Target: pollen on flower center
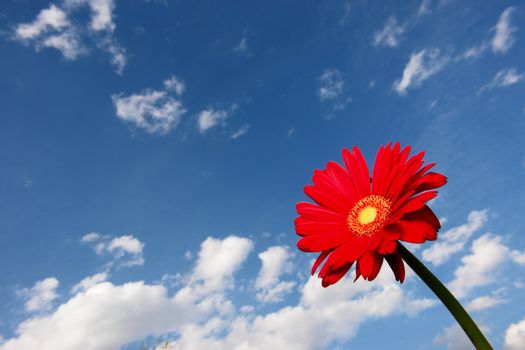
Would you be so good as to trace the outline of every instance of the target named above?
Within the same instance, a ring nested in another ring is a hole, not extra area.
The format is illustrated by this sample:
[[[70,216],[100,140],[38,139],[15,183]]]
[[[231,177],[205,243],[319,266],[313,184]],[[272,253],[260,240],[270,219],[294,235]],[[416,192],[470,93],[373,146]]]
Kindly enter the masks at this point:
[[[361,236],[369,235],[380,230],[389,217],[391,203],[387,198],[377,195],[370,195],[359,200],[350,211],[347,218],[347,223],[348,229],[356,234],[356,235]]]
[[[358,221],[362,224],[368,224],[372,222],[376,219],[377,215],[377,209],[374,207],[369,206],[362,209],[361,210],[358,215]]]

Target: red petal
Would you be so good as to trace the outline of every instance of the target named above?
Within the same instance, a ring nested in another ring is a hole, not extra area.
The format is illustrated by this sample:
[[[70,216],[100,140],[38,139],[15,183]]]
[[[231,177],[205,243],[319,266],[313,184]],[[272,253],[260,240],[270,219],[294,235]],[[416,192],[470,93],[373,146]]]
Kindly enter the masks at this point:
[[[415,196],[409,199],[403,203],[400,202],[396,203],[392,209],[392,213],[406,213],[418,210],[424,206],[426,202],[436,197],[437,195],[437,191],[428,191]]]
[[[301,216],[295,219],[295,229],[297,233],[302,236],[307,235],[312,235],[329,234],[336,233],[344,235],[349,233],[345,222],[341,220],[337,221],[316,221]]]
[[[418,183],[419,183],[415,189],[416,194],[417,193],[421,192],[440,187],[446,184],[447,182],[447,178],[443,175],[438,173],[432,172],[428,172],[430,173],[425,174]]]
[[[320,221],[328,221],[330,220],[337,221],[342,218],[344,221],[345,217],[340,214],[336,212],[321,206],[307,202],[300,202],[296,204],[297,212],[302,216]]]
[[[351,267],[353,263],[349,263],[339,269],[330,271],[328,274],[323,277],[322,282],[322,286],[326,288],[327,287],[339,281],[348,271]]]
[[[382,255],[376,253],[375,251],[369,250],[359,258],[358,263],[359,268],[362,275],[364,279],[371,281],[375,279],[380,270],[383,260]]]
[[[400,281],[402,284],[405,278],[405,270],[403,261],[401,256],[397,251],[392,254],[385,256],[385,258],[390,266],[394,274],[397,281]]]
[[[339,213],[343,215],[347,214],[351,208],[351,204],[348,203],[346,199],[341,198],[341,196],[333,195],[332,191],[328,190],[325,188],[320,188],[317,186],[304,186],[304,192],[318,204]]]
[[[311,271],[311,275],[314,275],[317,269],[324,259],[334,250],[332,249],[324,251],[323,251],[316,260],[313,265]]]
[[[348,235],[344,235],[337,233],[331,233],[333,234],[312,235],[306,236],[301,238],[297,243],[297,247],[301,250],[307,252],[319,252],[333,248],[338,246],[342,244],[348,240]]]
[[[427,221],[421,219],[411,220],[403,220],[398,220],[398,225],[401,231],[401,235],[400,240],[413,243],[422,243],[428,240],[435,240],[437,237],[437,232],[435,228],[430,225]]]
[[[385,237],[382,241],[380,246],[378,247],[377,252],[383,255],[387,255],[393,253],[396,249],[397,248],[397,244],[395,240],[391,240]]]
[[[335,249],[332,253],[328,258],[323,268],[325,267],[328,269],[337,269],[341,267],[344,263],[352,262],[356,260],[363,255],[367,248],[369,239],[367,238],[356,238]]]

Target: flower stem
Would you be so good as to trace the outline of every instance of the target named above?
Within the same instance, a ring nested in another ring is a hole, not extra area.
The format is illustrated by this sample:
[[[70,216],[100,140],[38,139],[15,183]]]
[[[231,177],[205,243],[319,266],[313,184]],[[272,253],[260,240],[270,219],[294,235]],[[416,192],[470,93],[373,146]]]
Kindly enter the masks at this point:
[[[492,347],[476,324],[458,301],[452,294],[431,271],[427,269],[425,265],[399,242],[397,248],[403,259],[412,269],[427,285],[443,303],[463,329],[477,350],[492,350]]]

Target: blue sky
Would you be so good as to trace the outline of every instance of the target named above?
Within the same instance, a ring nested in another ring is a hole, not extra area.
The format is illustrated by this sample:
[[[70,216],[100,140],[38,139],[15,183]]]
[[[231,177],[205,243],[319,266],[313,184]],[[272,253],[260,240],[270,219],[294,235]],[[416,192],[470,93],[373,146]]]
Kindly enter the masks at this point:
[[[403,285],[396,284],[387,268],[376,281],[352,283],[352,275],[326,290],[308,274],[313,256],[295,250],[295,202],[306,199],[301,187],[309,183],[313,170],[340,158],[342,148],[359,145],[370,165],[379,146],[393,140],[426,152],[426,158],[450,179],[431,206],[443,223],[438,241],[411,247],[466,305],[496,348],[519,349],[525,342],[525,306],[521,301],[525,286],[525,240],[524,236],[525,176],[525,4],[521,1],[479,1],[433,0],[374,3],[363,1],[300,2],[296,1],[232,2],[77,0],[38,1],[8,0],[0,4],[0,310],[0,349],[137,349],[143,344],[153,349],[161,338],[169,349],[322,349],[407,349],[470,349],[450,316],[416,276],[409,276]]]

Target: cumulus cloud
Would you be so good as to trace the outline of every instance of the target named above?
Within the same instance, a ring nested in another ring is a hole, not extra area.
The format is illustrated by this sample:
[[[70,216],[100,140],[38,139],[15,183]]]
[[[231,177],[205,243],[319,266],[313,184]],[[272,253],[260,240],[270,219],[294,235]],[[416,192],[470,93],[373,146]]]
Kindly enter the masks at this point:
[[[389,17],[384,26],[381,30],[374,33],[373,44],[375,46],[379,46],[396,47],[398,46],[402,36],[407,30],[407,26],[403,24],[398,23],[395,17]]]
[[[474,210],[469,213],[467,219],[467,223],[450,229],[441,234],[440,233],[439,241],[433,244],[428,248],[422,251],[422,258],[436,266],[440,265],[448,261],[453,254],[462,250],[467,242],[473,234],[484,226],[488,219],[488,210],[484,210],[478,211]]]
[[[273,348],[298,350],[321,349],[336,340],[347,340],[353,337],[362,323],[370,319],[384,318],[392,315],[405,313],[408,303],[419,299],[412,299],[404,293],[402,288],[392,280],[391,274],[381,272],[374,284],[360,281],[353,285],[350,277],[345,278],[337,284],[327,289],[322,288],[317,278],[310,278],[301,290],[301,301],[296,305],[287,306],[270,313],[253,317],[241,315],[228,322],[214,318],[206,323],[183,329],[179,338],[168,344],[168,349],[269,349]],[[420,305],[419,311],[427,307],[424,302],[415,302]],[[289,327],[299,323],[301,327]]]
[[[493,38],[491,42],[491,48],[494,53],[504,54],[511,49],[514,44],[515,40],[513,33],[517,31],[517,28],[511,24],[511,17],[515,10],[515,7],[509,7],[503,11],[494,29],[495,33]]]
[[[443,67],[449,62],[449,57],[441,54],[440,50],[435,48],[424,49],[416,53],[412,53],[408,62],[404,69],[401,79],[395,81],[393,87],[396,92],[400,95],[406,95],[408,90],[421,86],[423,82],[443,69]]]
[[[108,264],[107,268],[115,267],[118,268],[125,267],[140,266],[144,264],[143,251],[145,244],[133,236],[131,235],[125,235],[118,237],[112,238],[106,235],[102,235],[98,233],[89,233],[81,238],[81,243],[86,243],[92,246],[97,255],[107,256],[111,257],[111,261]]]
[[[64,58],[68,60],[74,60],[90,51],[91,45],[109,54],[110,62],[118,74],[122,73],[127,63],[125,50],[116,40],[113,35],[116,26],[113,20],[113,14],[115,6],[115,0],[65,0],[60,6],[52,4],[47,8],[42,10],[32,22],[15,25],[13,38],[23,44],[33,46],[37,51],[46,48],[53,48],[61,52]],[[71,20],[72,16],[77,18],[76,13],[88,7],[90,11],[90,20],[88,24]]]
[[[218,290],[225,288],[231,288],[233,282],[232,278],[233,274],[245,260],[253,248],[253,242],[246,238],[235,236],[230,236],[222,240],[209,237],[202,243],[194,270],[193,274],[190,280],[193,283],[197,283],[202,284],[203,289],[207,291]]]
[[[126,96],[121,93],[112,95],[111,97],[116,110],[117,117],[122,120],[144,130],[149,133],[166,134],[180,123],[182,116],[187,112],[181,101],[171,93],[175,93],[179,97],[184,91],[184,85],[181,80],[174,76],[164,81],[165,90],[153,90],[147,89],[137,93]]]
[[[493,283],[496,278],[495,274],[498,270],[500,265],[508,258],[509,248],[503,244],[500,236],[489,234],[485,234],[473,242],[471,248],[471,254],[464,256],[461,260],[461,265],[454,271],[454,279],[448,285],[456,297],[461,298],[465,297],[475,288],[487,285]]]
[[[281,281],[281,276],[291,272],[293,266],[291,260],[293,255],[287,247],[283,246],[273,246],[258,255],[258,256],[262,263],[262,265],[255,282],[255,289],[258,291],[256,295],[257,300],[270,303],[282,301],[285,295],[291,292],[295,285],[295,282],[291,281]]]
[[[160,284],[146,284],[142,281],[126,283],[119,285],[103,281],[108,276],[99,274],[86,278],[73,288],[74,295],[48,315],[29,318],[18,325],[15,336],[0,345],[0,350],[53,350],[57,349],[84,350],[114,350],[134,341],[138,341],[148,336],[171,333],[192,327],[193,323],[202,321],[211,313],[219,313],[230,310],[229,300],[224,299],[223,291],[233,285],[233,275],[244,261],[252,248],[253,242],[248,239],[235,236],[230,236],[223,239],[209,238],[202,243],[198,260],[184,286],[175,295],[170,296],[166,287]],[[140,246],[130,240],[121,238],[112,241],[107,246],[136,252],[140,251]],[[105,236],[98,234],[84,235],[84,241],[95,242]],[[56,279],[52,285],[59,285]]]
[[[525,344],[525,317],[524,319],[516,323],[511,324],[507,329],[505,333],[505,337],[504,350],[518,350],[523,349],[523,344]]]
[[[108,278],[108,274],[104,272],[89,276],[83,279],[77,284],[72,287],[71,292],[73,294],[75,294],[79,292],[85,291],[89,289],[95,285],[106,281]]]
[[[166,288],[161,285],[148,285],[141,282],[128,283],[121,285],[115,285],[109,282],[104,282],[95,285],[83,292],[78,293],[62,305],[53,313],[46,316],[30,318],[18,325],[15,337],[7,340],[0,346],[0,350],[54,350],[58,349],[83,350],[111,350],[118,349],[130,342],[152,335],[171,332],[185,323],[197,317],[199,312],[198,308],[177,301],[173,298],[168,297]]]
[[[279,348],[308,350],[322,348],[335,341],[352,339],[362,324],[370,320],[398,315],[414,315],[433,306],[435,301],[424,298],[416,298],[394,280],[390,271],[383,269],[374,283],[361,280],[354,284],[350,275],[328,289],[322,288],[317,278],[309,278],[299,289],[298,302],[267,312],[258,313],[256,308],[244,303],[238,308],[230,298],[230,293],[238,292],[235,276],[253,249],[254,243],[249,239],[237,236],[229,236],[222,239],[209,237],[202,244],[190,273],[179,278],[181,288],[172,292],[163,284],[147,284],[141,281],[118,285],[104,280],[108,276],[97,274],[82,280],[74,289],[74,295],[49,314],[29,318],[19,324],[13,337],[0,344],[0,350],[48,350],[62,348],[74,350],[113,350],[151,336],[170,334],[171,338],[158,349],[258,349]],[[260,253],[262,267],[252,284],[262,290],[279,284],[284,271],[291,271],[291,253],[286,246],[274,246]],[[86,243],[93,244],[109,237],[93,233],[82,237]],[[138,245],[121,242],[114,245],[138,252]],[[407,271],[407,281],[414,275]],[[302,327],[289,327],[299,323]]]
[[[499,87],[504,87],[516,84],[520,82],[525,80],[525,73],[518,73],[515,68],[509,68],[498,71],[491,81],[482,87],[479,91],[479,93]]]
[[[32,288],[25,288],[17,292],[18,295],[26,299],[24,306],[26,311],[31,312],[38,312],[47,311],[51,309],[54,299],[55,301],[58,297],[57,289],[59,285],[59,281],[55,277],[52,277],[36,282]]]

